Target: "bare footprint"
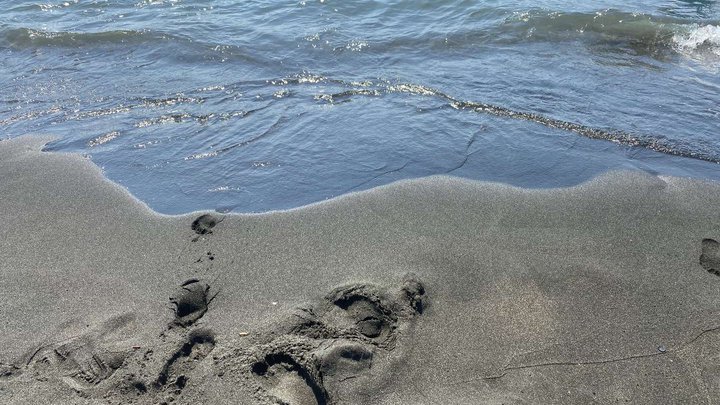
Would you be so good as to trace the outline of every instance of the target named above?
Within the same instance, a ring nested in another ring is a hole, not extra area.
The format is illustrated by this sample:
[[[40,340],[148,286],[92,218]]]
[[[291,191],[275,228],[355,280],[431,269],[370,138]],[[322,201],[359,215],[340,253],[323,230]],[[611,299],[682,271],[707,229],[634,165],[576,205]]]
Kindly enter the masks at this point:
[[[318,339],[353,338],[387,348],[391,345],[396,336],[396,332],[399,322],[404,322],[421,313],[423,309],[424,287],[413,275],[407,275],[400,289],[384,288],[371,284],[353,284],[339,287],[330,292],[325,298],[325,303],[315,306],[298,308],[286,324],[285,332],[293,334]]]
[[[128,338],[129,329],[134,319],[133,314],[124,314],[112,318],[85,334],[51,345],[42,346],[31,355],[27,362],[27,366],[39,371],[43,370],[57,377],[72,388],[78,391],[83,391],[94,387],[113,376],[116,371],[122,367],[131,350],[124,340]]]
[[[329,403],[328,395],[323,386],[321,378],[317,371],[302,364],[289,353],[280,351],[267,354],[263,359],[252,365],[252,373],[261,379],[261,383],[265,390],[266,394],[281,404],[290,405],[325,405]]]
[[[712,239],[705,239],[702,241],[701,248],[700,265],[707,271],[713,274],[720,276],[720,243]]]
[[[338,292],[338,295],[334,297],[333,302],[336,306],[342,309],[355,325],[358,332],[369,338],[388,338],[392,331],[396,317],[388,310],[382,306],[380,300],[367,293],[363,287],[360,287]]]
[[[213,228],[222,220],[211,214],[204,214],[195,219],[191,224],[191,228],[196,234],[201,235],[211,234]]]
[[[215,334],[206,329],[199,329],[191,332],[186,339],[167,361],[161,371],[154,385],[158,389],[162,389],[170,383],[175,390],[182,390],[186,385],[188,381],[188,374],[194,367],[194,363],[202,360],[215,348]]]
[[[409,319],[423,312],[424,304],[425,289],[423,285],[414,274],[410,273],[404,277],[402,285],[395,293],[391,293],[392,289],[383,288],[370,284],[358,284],[339,287],[326,296],[327,300],[344,311],[346,317],[355,324],[355,329],[363,336],[377,340],[391,339],[400,319]]]
[[[376,358],[384,365],[388,364],[390,353],[397,349],[399,334],[405,332],[414,316],[422,312],[425,289],[415,276],[407,275],[399,289],[367,284],[353,284],[339,287],[332,291],[318,304],[299,308],[280,324],[271,334],[275,336],[265,348],[259,348],[260,359],[251,364],[251,371],[260,385],[261,398],[281,404],[336,404],[345,402],[344,398],[370,379],[377,378],[370,372]]]
[[[127,350],[112,351],[95,345],[90,339],[76,339],[53,350],[57,363],[64,382],[75,389],[81,390],[93,387],[112,376],[123,364],[128,354]]]
[[[182,283],[175,295],[170,298],[170,302],[175,305],[175,318],[174,322],[178,325],[185,327],[189,326],[198,321],[208,310],[208,306],[214,297],[209,297],[210,285],[197,279],[190,279]]]

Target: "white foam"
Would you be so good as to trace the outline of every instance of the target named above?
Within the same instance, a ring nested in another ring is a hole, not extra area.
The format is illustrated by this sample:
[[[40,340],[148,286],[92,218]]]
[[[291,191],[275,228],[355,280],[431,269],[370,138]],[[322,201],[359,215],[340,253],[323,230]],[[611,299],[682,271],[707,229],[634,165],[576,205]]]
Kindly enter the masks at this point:
[[[708,51],[720,57],[720,26],[712,25],[696,25],[691,29],[682,33],[677,33],[673,36],[673,40],[678,50],[682,53],[704,51]]]

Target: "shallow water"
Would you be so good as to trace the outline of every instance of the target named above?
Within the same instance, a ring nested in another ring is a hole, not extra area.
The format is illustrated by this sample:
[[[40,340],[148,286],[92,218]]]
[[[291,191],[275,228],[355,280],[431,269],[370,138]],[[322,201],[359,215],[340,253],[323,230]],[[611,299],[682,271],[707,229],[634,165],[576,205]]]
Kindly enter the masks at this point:
[[[555,1],[332,1],[76,1],[48,3],[4,1],[0,29],[0,137],[7,138],[35,132],[60,136],[47,150],[85,153],[112,178],[161,213],[178,213],[201,209],[246,212],[291,208],[400,179],[439,174],[449,174],[528,187],[571,186],[611,169],[632,168],[658,173],[720,180],[720,6],[714,1],[587,1],[570,3]]]

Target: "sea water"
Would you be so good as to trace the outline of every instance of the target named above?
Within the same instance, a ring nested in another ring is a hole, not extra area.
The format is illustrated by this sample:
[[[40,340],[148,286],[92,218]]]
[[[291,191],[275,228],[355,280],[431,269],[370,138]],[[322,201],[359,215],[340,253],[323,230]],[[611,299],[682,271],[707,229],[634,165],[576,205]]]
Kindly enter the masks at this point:
[[[720,5],[711,0],[489,1],[438,0],[376,1],[349,0],[257,1],[141,0],[1,1],[0,23],[0,139],[30,134],[50,134],[58,137],[45,150],[82,153],[102,168],[106,175],[161,213],[179,213],[202,209],[242,212],[258,212],[296,207],[403,179],[444,174],[530,187],[562,187],[580,183],[609,170],[626,169],[720,181]]]

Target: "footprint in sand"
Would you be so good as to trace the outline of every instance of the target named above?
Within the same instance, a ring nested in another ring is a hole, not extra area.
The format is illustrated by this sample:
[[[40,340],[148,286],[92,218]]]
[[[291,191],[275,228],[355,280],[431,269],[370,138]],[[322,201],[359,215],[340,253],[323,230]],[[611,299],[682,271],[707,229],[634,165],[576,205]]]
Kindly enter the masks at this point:
[[[287,352],[279,351],[266,354],[262,360],[252,364],[252,373],[261,379],[261,385],[267,395],[280,403],[290,405],[323,405],[328,404],[328,395],[323,386],[321,377],[316,370],[303,364]]]
[[[368,286],[360,285],[347,288],[342,288],[331,293],[328,298],[332,303],[345,312],[345,315],[359,333],[369,338],[388,338],[392,330],[396,318],[391,311],[383,306],[380,299]]]
[[[179,285],[169,299],[174,311],[174,319],[161,334],[162,342],[133,357],[132,367],[126,367],[123,371],[124,376],[115,391],[123,403],[129,398],[139,395],[146,396],[148,401],[166,395],[179,395],[188,383],[196,366],[215,348],[215,335],[205,328],[195,328],[197,323],[207,312],[211,303],[218,294],[218,290],[211,294],[211,285],[199,277],[188,279]],[[212,233],[212,229],[222,220],[210,214],[198,216],[191,224],[191,228],[197,235],[191,242],[197,242],[202,238],[203,243],[196,245],[203,253],[195,263],[205,267],[205,262],[210,263],[216,258],[207,248],[208,239],[203,237]],[[204,270],[208,271],[213,267],[209,264]]]
[[[338,319],[337,312],[341,310],[340,318],[344,318],[345,327],[357,332],[377,344],[392,343],[395,337],[395,329],[400,318],[410,318],[415,315],[422,313],[422,299],[425,293],[423,285],[412,275],[407,275],[404,280],[397,297],[391,297],[381,288],[367,284],[360,284],[341,287],[334,290],[326,296],[327,300],[336,307],[328,311],[327,317],[334,317],[334,322],[343,322]]]
[[[130,330],[135,317],[131,314],[124,314],[110,319],[87,333],[53,345],[42,346],[32,354],[27,362],[28,367],[45,374],[55,375],[72,388],[78,391],[84,391],[99,385],[106,380],[113,376],[116,371],[122,367],[130,352],[130,347],[124,341],[131,336]]]
[[[208,306],[214,297],[209,297],[210,285],[197,279],[190,279],[182,283],[176,294],[170,298],[170,302],[175,306],[175,318],[174,322],[178,325],[185,327],[190,326],[202,317],[208,311]]]
[[[115,393],[123,404],[130,398],[147,395],[148,401],[166,395],[170,397],[180,395],[188,383],[197,365],[214,350],[216,344],[215,333],[205,328],[197,328],[195,324],[208,310],[209,305],[214,297],[209,297],[210,285],[197,279],[190,279],[181,284],[176,293],[170,300],[175,306],[175,318],[160,335],[162,339],[160,343],[134,356],[132,367],[127,367],[123,370],[124,378],[119,382]]]
[[[260,360],[252,364],[251,371],[259,383],[264,398],[270,402],[291,405],[320,405],[341,403],[339,396],[332,393],[333,384],[357,377],[371,369],[374,354],[372,346],[345,339],[333,339],[324,341],[304,342],[309,345],[305,347],[290,343],[276,345]]]
[[[128,353],[127,350],[112,351],[95,345],[91,339],[81,338],[55,348],[54,353],[63,381],[72,387],[80,390],[90,388],[111,377],[122,365]]]
[[[705,239],[702,241],[701,248],[700,265],[707,271],[713,274],[720,276],[720,243],[712,239]]]
[[[215,347],[215,335],[211,331],[204,329],[200,329],[190,332],[187,338],[166,362],[153,386],[160,390],[169,385],[175,390],[181,390],[188,384],[188,374],[194,367],[195,363],[200,361],[206,357]]]
[[[193,232],[191,243],[185,246],[178,257],[178,260],[193,258],[186,264],[191,274],[207,274],[212,273],[215,266],[217,257],[212,249],[213,241],[211,237],[217,225],[224,220],[224,217],[220,217],[210,214],[203,214],[193,220],[190,226]]]
[[[138,400],[142,403],[183,402],[180,396],[198,394],[192,381],[207,377],[206,371],[213,368],[217,379],[228,378],[258,404],[321,405],[351,402],[355,393],[369,382],[381,378],[384,367],[405,355],[405,340],[399,337],[410,333],[413,320],[422,312],[425,290],[415,277],[408,277],[398,289],[369,284],[354,284],[336,288],[317,303],[299,310],[266,331],[244,340],[242,344],[216,348],[216,335],[209,330],[197,327],[197,321],[205,315],[212,300],[210,284],[198,279],[191,279],[181,284],[171,300],[175,307],[175,319],[160,335],[161,341],[142,350],[134,350],[123,334],[113,333],[134,318],[120,318],[110,321],[97,331],[38,350],[30,359],[38,377],[54,374],[77,391],[100,396],[113,403],[126,403]],[[120,341],[124,350],[112,350]],[[101,389],[87,390],[97,386]]]
[[[219,219],[215,216],[210,214],[204,214],[195,219],[191,224],[191,228],[196,234],[201,235],[211,234],[213,228],[223,219]]]
[[[354,284],[334,289],[318,306],[300,309],[282,328],[283,332],[269,345],[265,355],[252,365],[252,374],[259,378],[261,392],[272,401],[290,405],[311,404],[332,404],[341,403],[338,392],[338,384],[361,376],[369,371],[377,352],[388,354],[394,350],[399,327],[422,312],[425,289],[414,276],[407,276],[399,290],[392,290],[369,284]]]

